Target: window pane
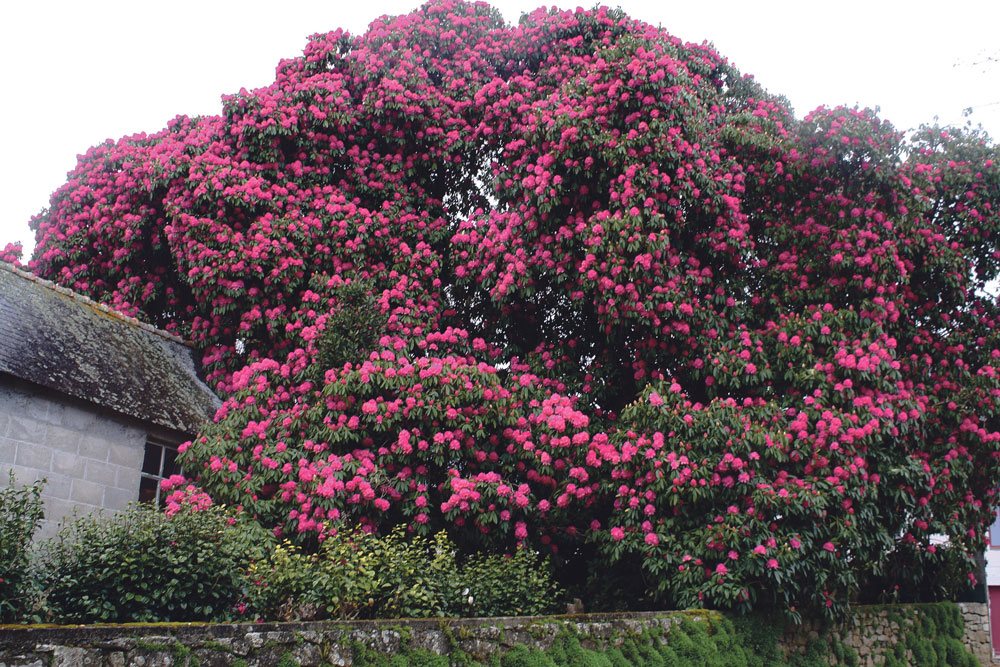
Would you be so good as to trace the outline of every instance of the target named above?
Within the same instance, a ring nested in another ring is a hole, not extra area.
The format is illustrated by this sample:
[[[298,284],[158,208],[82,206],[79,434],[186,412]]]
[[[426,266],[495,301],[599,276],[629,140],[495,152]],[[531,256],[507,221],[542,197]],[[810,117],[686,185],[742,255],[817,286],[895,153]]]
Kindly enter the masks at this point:
[[[142,476],[140,480],[139,501],[151,503],[156,501],[156,495],[159,484],[159,480],[154,478]]]
[[[166,478],[172,475],[180,473],[176,460],[178,454],[177,450],[171,447],[164,447],[164,462],[162,470],[162,477]]]
[[[990,545],[993,547],[1000,547],[1000,517],[996,517],[990,529]]]
[[[159,445],[147,441],[145,447],[145,452],[142,470],[143,473],[156,476],[160,476],[160,467],[163,448]]]
[[[146,440],[140,485],[139,502],[156,502],[162,506],[164,504],[165,496],[160,485],[163,479],[180,472],[180,467],[177,462],[178,451],[176,443],[149,436]]]

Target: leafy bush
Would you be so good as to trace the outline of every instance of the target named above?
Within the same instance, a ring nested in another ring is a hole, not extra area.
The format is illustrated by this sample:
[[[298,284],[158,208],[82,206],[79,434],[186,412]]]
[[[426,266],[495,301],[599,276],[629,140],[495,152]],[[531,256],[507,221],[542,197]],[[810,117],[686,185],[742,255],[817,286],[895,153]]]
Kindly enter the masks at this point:
[[[252,598],[255,614],[266,619],[295,620],[329,618],[366,618],[537,614],[553,608],[559,602],[560,592],[553,583],[546,567],[536,553],[520,548],[511,558],[495,555],[476,555],[463,566],[458,563],[456,548],[442,531],[431,539],[419,536],[406,537],[401,527],[381,537],[359,529],[337,533],[327,538],[317,554],[310,554],[286,541],[274,548],[268,560],[251,568],[251,577],[256,584]]]
[[[218,507],[196,512],[182,512],[169,517],[149,505],[134,505],[110,518],[99,514],[80,517],[61,531],[58,537],[44,544],[38,565],[46,596],[47,612],[52,621],[79,623],[102,622],[216,621],[233,620],[238,614],[237,608],[246,589],[245,571],[250,564],[241,526],[233,525]]]
[[[45,480],[40,480],[26,486],[17,486],[11,470],[8,485],[0,490],[0,623],[18,620],[25,611],[30,595],[28,588],[29,550],[32,537],[43,519],[41,493]]]
[[[430,542],[422,537],[406,542],[399,530],[383,538],[358,530],[336,533],[326,539],[317,554],[310,554],[286,541],[275,547],[268,561],[252,568],[251,575],[256,584],[253,599],[254,610],[261,618],[288,620],[331,618],[368,618],[384,616],[404,616],[411,617],[443,615],[447,601],[455,597],[446,592],[447,572],[444,567],[452,557],[446,552],[434,553]],[[434,541],[440,545],[443,535]]]
[[[492,554],[474,554],[464,564],[458,577],[468,586],[470,600],[468,608],[471,616],[538,615],[555,610],[562,598],[562,593],[552,580],[547,565],[537,553],[527,548],[520,548],[511,556]]]
[[[368,352],[375,347],[388,321],[388,316],[381,312],[372,294],[374,287],[371,281],[357,281],[341,285],[333,291],[336,304],[328,315],[323,332],[317,342],[317,361],[323,370],[341,367],[345,364],[367,356]]]

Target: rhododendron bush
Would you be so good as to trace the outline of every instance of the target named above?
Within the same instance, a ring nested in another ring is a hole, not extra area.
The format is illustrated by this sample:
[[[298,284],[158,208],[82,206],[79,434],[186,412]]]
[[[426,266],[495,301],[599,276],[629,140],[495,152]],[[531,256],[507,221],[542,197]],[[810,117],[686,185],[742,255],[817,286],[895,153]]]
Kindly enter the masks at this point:
[[[869,110],[821,108],[802,118],[706,45],[693,45],[613,10],[536,11],[513,27],[485,5],[435,0],[409,15],[378,20],[360,37],[337,31],[312,35],[302,56],[280,62],[273,85],[225,97],[220,116],[177,119],[157,134],[132,136],[92,148],[34,223],[38,240],[30,269],[194,341],[225,406],[181,456],[188,479],[216,502],[238,506],[305,547],[357,523],[378,532],[399,525],[424,536],[445,529],[460,548],[510,551],[520,542],[554,555],[568,584],[618,594],[617,604],[840,610],[853,599],[878,600],[927,576],[949,554],[979,553],[996,501],[1000,423],[998,303],[988,290],[1000,267],[1000,170],[996,147],[974,132],[925,128],[907,138]],[[948,535],[950,547],[932,545],[933,534]]]

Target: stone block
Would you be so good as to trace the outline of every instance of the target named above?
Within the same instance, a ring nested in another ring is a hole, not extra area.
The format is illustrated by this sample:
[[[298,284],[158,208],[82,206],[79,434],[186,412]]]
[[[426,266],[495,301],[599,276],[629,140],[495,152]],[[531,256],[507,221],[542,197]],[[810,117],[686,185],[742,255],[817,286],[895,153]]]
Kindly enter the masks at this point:
[[[437,630],[426,630],[415,635],[412,641],[411,647],[422,649],[432,653],[441,654],[447,653],[450,647],[447,637],[443,631]]]
[[[104,462],[108,461],[109,456],[110,442],[102,436],[90,434],[83,437],[80,442],[78,451],[80,455],[98,461]]]
[[[129,653],[126,659],[126,664],[129,667],[172,667],[177,664],[172,653],[165,651],[148,651],[138,649]]]
[[[64,646],[57,646],[53,652],[53,656],[52,667],[100,667],[102,661],[100,652],[96,650]]]
[[[71,495],[71,500],[93,506],[98,507],[102,505],[104,497],[104,486],[79,479],[74,480]]]
[[[59,451],[55,450],[52,456],[51,470],[53,473],[78,477],[85,467],[85,460],[80,457],[74,452]]]
[[[53,415],[52,423],[80,433],[90,431],[96,422],[100,417],[95,411],[68,404],[63,404],[57,415]]]
[[[140,474],[138,468],[131,469],[123,467],[117,467],[117,473],[115,487],[131,491],[138,493]]]
[[[51,469],[52,453],[51,448],[43,444],[37,444],[29,442],[18,442],[15,455],[15,464],[27,468],[31,468],[48,473]]]
[[[44,498],[46,520],[54,523],[58,523],[64,520],[71,520],[75,511],[79,510],[79,514],[86,514],[86,508],[82,508],[76,503],[71,500],[52,498]]]
[[[144,448],[141,443],[137,444],[126,442],[114,442],[108,444],[108,454],[107,461],[113,464],[135,470],[139,470],[141,466],[144,453]]]
[[[318,667],[323,662],[321,654],[318,648],[311,644],[306,643],[292,649],[291,654],[291,658],[297,662],[302,667]]]
[[[129,426],[113,419],[104,418],[95,421],[91,434],[108,442],[129,443],[135,444],[144,442],[145,436],[145,432],[137,428]]]
[[[54,473],[50,473],[46,475],[46,483],[43,491],[43,495],[48,497],[65,500],[70,498],[72,486],[73,478],[65,475]]]
[[[68,500],[49,498],[43,498],[45,515],[45,519],[33,538],[36,542],[56,536],[60,528],[73,520],[75,511],[86,509]]]
[[[332,643],[327,646],[324,658],[328,663],[337,667],[347,667],[353,664],[353,652],[350,645],[341,645]]]
[[[45,443],[54,449],[66,452],[77,453],[82,436],[80,431],[70,429],[55,425],[46,426]]]
[[[247,656],[251,649],[251,645],[247,637],[219,637],[214,641],[222,648],[238,656]]]
[[[23,411],[23,407],[26,403],[28,397],[23,393],[15,390],[11,387],[0,387],[0,413],[17,413]]]
[[[88,460],[85,467],[84,478],[88,481],[107,486],[116,486],[118,467],[92,460]]]
[[[36,443],[44,442],[47,426],[45,423],[21,413],[10,415],[6,435],[9,439],[23,442]]]
[[[228,667],[233,664],[233,656],[226,652],[216,649],[203,648],[192,651],[192,657],[197,659],[199,667]],[[189,664],[194,664],[193,661]]]
[[[32,396],[24,405],[22,414],[26,417],[42,423],[49,423],[49,411],[53,404],[53,400],[37,394]]]
[[[16,448],[16,442],[5,437],[0,437],[0,464],[6,463],[9,464],[13,464]]]
[[[138,501],[138,484],[135,488],[131,490],[112,487],[108,487],[104,489],[103,507],[109,510],[116,511],[125,509],[129,503]]]

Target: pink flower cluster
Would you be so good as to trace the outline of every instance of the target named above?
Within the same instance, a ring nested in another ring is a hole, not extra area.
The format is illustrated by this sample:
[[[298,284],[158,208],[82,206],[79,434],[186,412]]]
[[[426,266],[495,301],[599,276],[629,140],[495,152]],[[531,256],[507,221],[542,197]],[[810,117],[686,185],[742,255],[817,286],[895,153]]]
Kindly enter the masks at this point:
[[[926,128],[906,139],[869,110],[820,108],[802,119],[706,45],[692,45],[614,10],[536,11],[512,27],[484,3],[433,0],[409,15],[377,21],[360,37],[337,31],[311,36],[302,56],[280,62],[272,85],[226,97],[219,116],[179,117],[158,133],[136,135],[91,148],[33,225],[38,240],[30,270],[190,339],[225,403],[214,421],[181,454],[187,473],[215,502],[240,505],[270,527],[307,544],[349,521],[377,531],[398,524],[425,534],[445,527],[463,549],[507,550],[520,541],[559,555],[568,570],[585,553],[610,577],[619,563],[639,563],[653,589],[637,594],[679,605],[840,607],[861,591],[890,591],[894,582],[873,578],[870,565],[906,557],[913,572],[931,571],[941,558],[929,535],[943,532],[967,555],[981,549],[1000,483],[1000,308],[984,287],[1000,273],[1000,170],[997,149],[974,133]],[[169,496],[176,507],[207,505],[205,492],[179,488]]]

